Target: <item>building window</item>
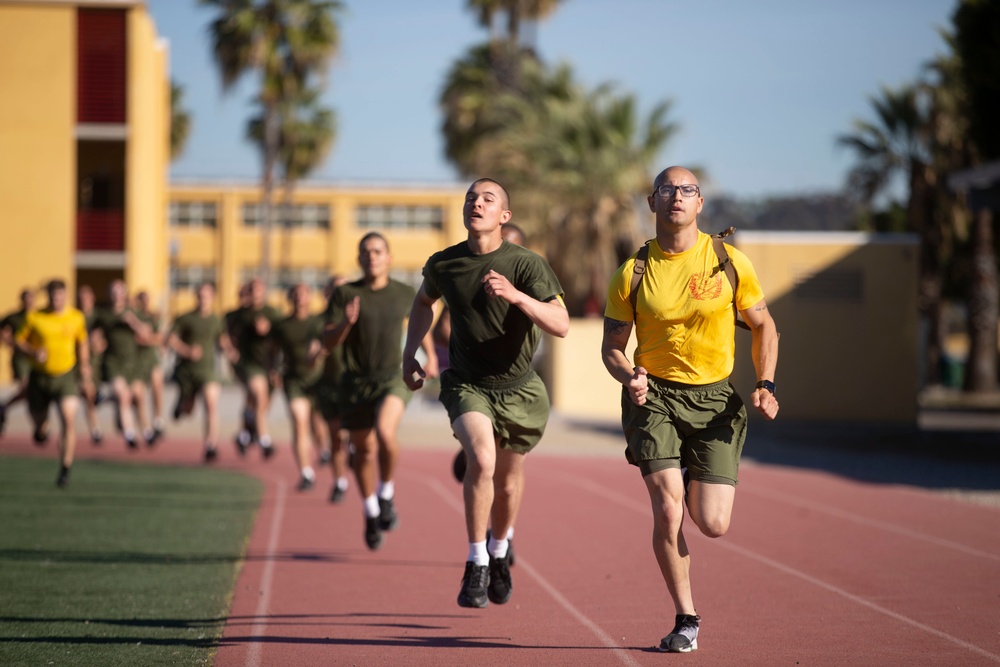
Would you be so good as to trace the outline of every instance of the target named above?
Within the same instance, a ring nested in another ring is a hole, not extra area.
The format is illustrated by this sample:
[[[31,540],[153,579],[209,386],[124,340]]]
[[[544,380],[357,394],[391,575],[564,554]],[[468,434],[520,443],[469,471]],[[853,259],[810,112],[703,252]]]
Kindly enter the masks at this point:
[[[172,292],[195,289],[203,283],[207,283],[216,284],[216,271],[214,266],[173,266],[170,271],[170,288]]]
[[[275,277],[275,286],[282,291],[286,291],[292,287],[300,283],[304,284],[314,290],[322,290],[325,286],[330,276],[329,271],[324,268],[312,267],[301,267],[297,268],[279,268]]]
[[[398,206],[362,205],[357,208],[356,214],[357,226],[363,229],[390,229],[403,230],[407,229],[424,230],[439,230],[443,228],[443,208],[435,206]]]
[[[331,220],[330,207],[325,204],[294,204],[290,206],[279,204],[274,206],[272,221],[275,226],[290,228],[313,229],[329,229]],[[243,225],[247,227],[262,227],[263,223],[260,204],[243,204],[242,213]]]
[[[185,201],[170,202],[169,211],[170,226],[180,227],[203,228],[217,228],[217,208],[215,202]]]

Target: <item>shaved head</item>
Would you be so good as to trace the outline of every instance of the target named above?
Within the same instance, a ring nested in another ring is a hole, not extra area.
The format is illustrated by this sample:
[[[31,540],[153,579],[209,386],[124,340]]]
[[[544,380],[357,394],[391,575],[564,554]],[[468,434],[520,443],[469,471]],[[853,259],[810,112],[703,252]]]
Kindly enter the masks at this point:
[[[686,168],[679,166],[671,166],[660,172],[653,181],[653,190],[655,190],[670,179],[676,183],[685,183],[699,185],[699,181],[693,172]]]
[[[470,192],[475,186],[483,183],[487,183],[496,186],[497,192],[500,198],[501,205],[504,210],[510,210],[510,201],[509,196],[505,188],[498,182],[490,178],[481,178],[472,183],[469,189]]]

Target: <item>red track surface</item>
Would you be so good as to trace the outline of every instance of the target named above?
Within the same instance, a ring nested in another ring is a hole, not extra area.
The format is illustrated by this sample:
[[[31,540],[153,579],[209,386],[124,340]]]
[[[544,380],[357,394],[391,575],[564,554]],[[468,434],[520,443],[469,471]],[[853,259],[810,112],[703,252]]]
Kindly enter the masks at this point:
[[[546,440],[529,458],[525,501],[515,536],[514,596],[509,604],[470,611],[455,604],[466,552],[460,487],[449,475],[454,446],[406,448],[406,433],[396,490],[400,525],[374,554],[364,547],[361,503],[353,486],[342,506],[327,503],[330,475],[324,470],[314,491],[298,493],[287,449],[266,465],[254,451],[242,462],[224,448],[219,466],[246,470],[266,481],[266,493],[237,583],[230,616],[214,663],[221,667],[271,665],[661,665],[666,662],[711,665],[996,665],[1000,659],[1000,510],[961,502],[915,488],[861,483],[823,472],[744,463],[731,532],[717,541],[688,530],[695,598],[703,619],[698,651],[686,656],[666,655],[651,650],[672,625],[673,611],[649,547],[650,511],[638,474],[617,455],[584,457],[546,454]],[[191,463],[199,458],[196,442],[166,442],[155,450],[130,456],[113,437],[99,451],[81,443],[78,456]],[[0,440],[3,452],[38,452],[21,436]]]

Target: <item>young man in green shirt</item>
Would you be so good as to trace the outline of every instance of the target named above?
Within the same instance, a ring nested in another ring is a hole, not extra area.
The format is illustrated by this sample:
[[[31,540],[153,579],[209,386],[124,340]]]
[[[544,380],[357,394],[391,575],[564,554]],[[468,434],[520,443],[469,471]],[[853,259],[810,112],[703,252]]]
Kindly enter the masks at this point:
[[[451,313],[450,368],[442,374],[440,399],[447,409],[452,427],[466,454],[468,464],[464,479],[465,514],[469,551],[457,604],[464,607],[485,607],[490,602],[505,604],[512,594],[507,534],[519,508],[517,488],[523,472],[525,456],[539,442],[547,422],[549,405],[546,389],[530,364],[542,331],[562,338],[568,333],[569,317],[562,300],[562,287],[546,261],[534,253],[504,240],[501,229],[512,217],[507,191],[491,178],[474,181],[466,195],[462,216],[469,235],[466,241],[432,255],[423,269],[424,280],[413,303],[403,358],[403,378],[411,389],[419,388],[428,374],[414,355],[433,322],[433,303],[443,298]],[[488,526],[493,529],[488,543],[486,535]]]
[[[19,293],[20,309],[5,316],[0,323],[0,340],[11,348],[11,363],[12,377],[18,387],[15,393],[5,400],[0,402],[0,433],[1,435],[5,424],[7,409],[13,404],[26,397],[31,364],[31,358],[20,350],[14,342],[14,336],[23,326],[28,315],[34,308],[35,295],[33,290],[25,288]]]

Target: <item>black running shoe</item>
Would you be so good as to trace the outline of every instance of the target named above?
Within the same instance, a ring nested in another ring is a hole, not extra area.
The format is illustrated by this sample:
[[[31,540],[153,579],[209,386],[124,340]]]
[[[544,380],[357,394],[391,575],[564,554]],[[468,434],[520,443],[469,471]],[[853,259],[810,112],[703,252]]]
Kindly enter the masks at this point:
[[[510,599],[512,592],[512,582],[509,567],[508,557],[499,558],[495,558],[491,556],[489,564],[489,583],[487,589],[488,597],[491,602],[498,604],[504,604]]]
[[[206,445],[204,452],[204,462],[209,463],[213,462],[217,459],[218,453],[216,447],[210,445]]]
[[[128,449],[131,450],[136,450],[139,446],[137,441],[135,437],[125,437],[124,439]]]
[[[70,468],[64,465],[62,465],[58,476],[56,482],[57,487],[61,488],[65,488],[68,483]]]
[[[304,476],[302,476],[297,486],[297,491],[308,491],[312,489],[314,484],[314,479]]]
[[[101,446],[103,438],[103,434],[100,428],[95,428],[91,433],[91,438],[93,446]]]
[[[251,440],[249,432],[245,430],[241,430],[234,439],[238,454],[242,457],[246,455],[247,450],[250,444]]]
[[[272,445],[266,445],[268,446],[261,445],[261,449],[262,453],[264,459],[269,459],[273,457],[275,453],[275,447]]]
[[[398,526],[399,522],[398,516],[395,509],[393,500],[380,498],[378,499],[380,510],[379,524],[382,531],[392,531]]]
[[[691,652],[697,649],[697,638],[701,616],[680,614],[675,617],[675,625],[672,631],[661,640],[659,647],[660,652],[669,652],[682,653]]]
[[[453,460],[452,472],[455,479],[460,483],[464,483],[464,478],[467,468],[467,459],[464,450],[460,449],[456,454]]]
[[[508,565],[509,567],[513,567],[516,563],[515,554],[513,549],[513,545],[512,540],[508,538],[508,549],[506,559],[507,557]],[[486,538],[488,543],[491,537],[491,530],[487,528]]]
[[[47,442],[49,431],[49,427],[48,422],[44,422],[35,429],[33,433],[33,439],[36,445],[40,447],[44,446]]]
[[[164,432],[162,428],[155,427],[151,430],[149,438],[147,438],[147,446],[152,447],[156,445],[158,441],[162,439]]]
[[[0,403],[0,435],[2,435],[5,426],[6,420],[6,404]]]
[[[366,518],[365,537],[365,541],[369,549],[374,551],[380,547],[383,538],[380,524],[379,517]]]
[[[331,503],[341,503],[344,499],[347,490],[341,488],[335,484],[332,489],[329,499]]]
[[[485,608],[489,602],[487,590],[490,576],[490,565],[477,565],[472,561],[466,561],[465,570],[462,580],[462,585],[457,600],[459,606],[473,608]]]

